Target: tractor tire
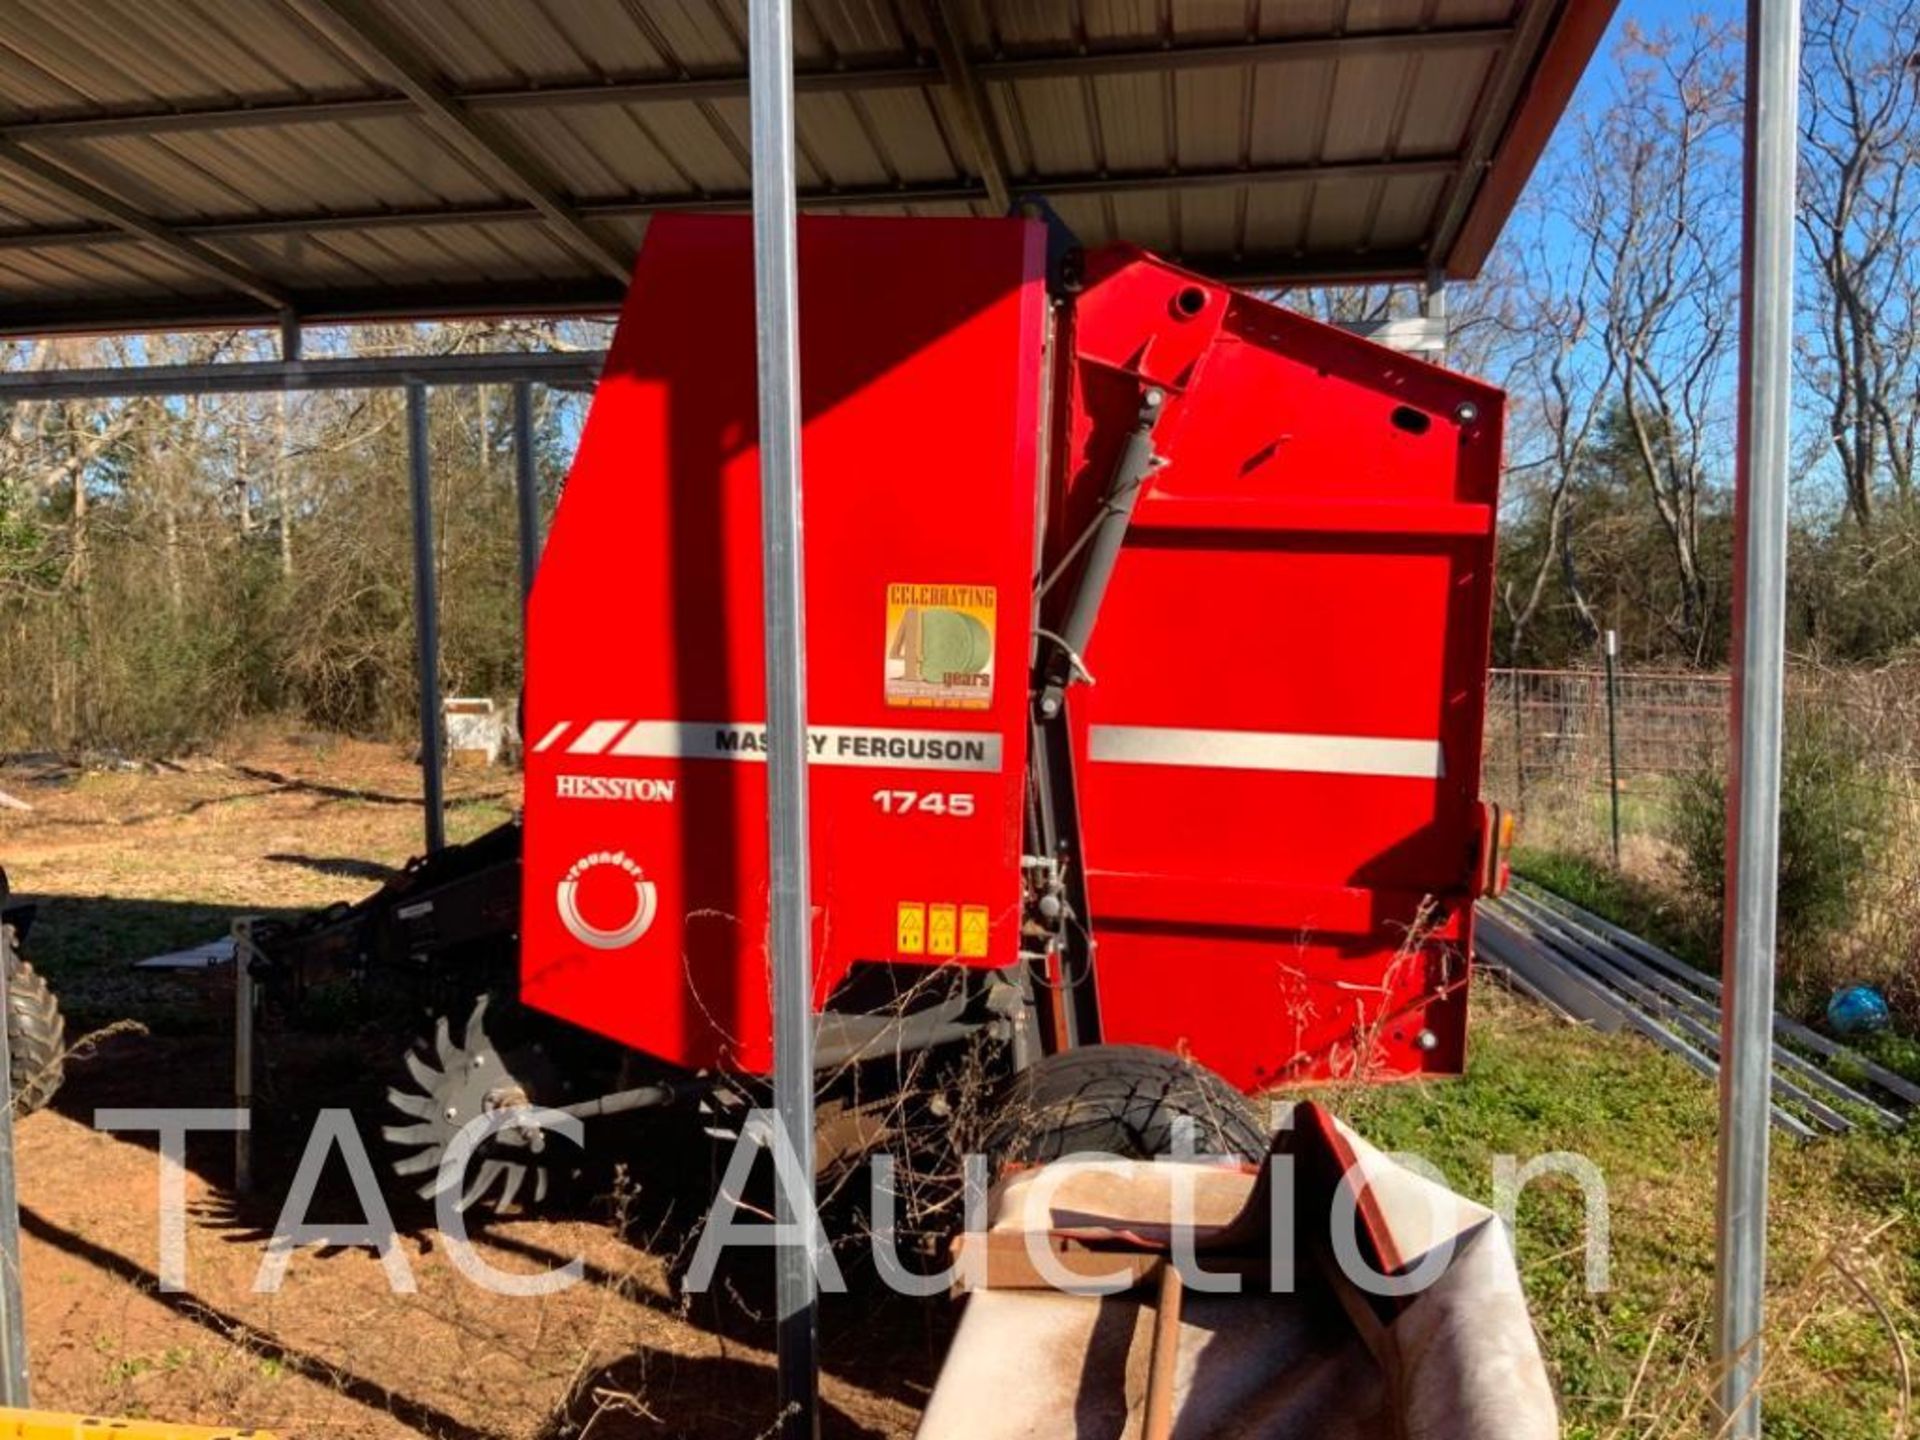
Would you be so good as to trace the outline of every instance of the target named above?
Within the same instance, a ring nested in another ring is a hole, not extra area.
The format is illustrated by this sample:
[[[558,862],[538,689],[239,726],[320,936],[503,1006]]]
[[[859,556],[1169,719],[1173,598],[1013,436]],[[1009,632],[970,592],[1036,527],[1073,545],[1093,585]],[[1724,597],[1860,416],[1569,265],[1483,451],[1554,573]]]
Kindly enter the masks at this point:
[[[1070,1154],[1095,1152],[1130,1160],[1145,1160],[1172,1153],[1175,1120],[1185,1117],[1198,1122],[1193,1145],[1200,1156],[1229,1156],[1255,1163],[1269,1151],[1270,1136],[1250,1101],[1214,1072],[1172,1052],[1148,1046],[1103,1044],[1080,1047],[1042,1058],[1014,1078],[1002,1103],[1002,1117],[988,1137],[989,1155],[996,1168],[1006,1163],[1041,1164]]]
[[[59,1090],[64,1079],[65,1043],[65,1020],[52,989],[25,959],[14,953],[8,979],[7,1033],[13,1103],[16,1114],[28,1114],[43,1108]]]

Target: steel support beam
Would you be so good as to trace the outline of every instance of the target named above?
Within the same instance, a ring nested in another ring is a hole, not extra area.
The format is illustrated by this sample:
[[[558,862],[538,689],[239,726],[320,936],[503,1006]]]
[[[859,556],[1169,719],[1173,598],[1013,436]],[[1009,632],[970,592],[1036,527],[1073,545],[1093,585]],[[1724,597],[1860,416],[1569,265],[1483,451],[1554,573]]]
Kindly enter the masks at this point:
[[[133,207],[96,185],[10,141],[0,140],[0,174],[10,174],[101,218],[111,229],[157,248],[195,272],[249,295],[278,310],[290,308],[290,297],[277,286],[173,227]]]
[[[541,524],[534,445],[533,401],[531,381],[518,380],[513,389],[513,440],[518,526],[518,545],[523,607],[529,602],[542,546]]]
[[[1506,41],[1494,72],[1481,94],[1469,132],[1469,141],[1458,170],[1441,200],[1429,252],[1433,264],[1443,265],[1468,215],[1475,193],[1490,167],[1496,149],[1522,93],[1530,62],[1537,56],[1548,29],[1560,8],[1538,0],[1521,8],[1518,24]]]
[[[431,853],[445,847],[444,786],[444,749],[442,744],[438,666],[439,649],[437,587],[430,473],[428,394],[425,384],[413,383],[406,390],[417,664],[426,849]]]
[[[599,315],[610,317],[618,310],[625,289],[606,277],[594,273],[553,280],[443,284],[430,279],[394,288],[321,289],[295,292],[304,326],[314,327],[375,322]],[[125,296],[112,301],[62,299],[51,302],[26,301],[0,306],[0,336],[21,337],[221,328],[277,328],[280,314],[239,295],[170,292]]]
[[[624,288],[601,276],[579,276],[556,282],[451,286],[427,284],[391,290],[318,291],[298,294],[303,321],[309,326],[386,321],[610,314],[618,310]],[[129,298],[113,305],[68,303],[0,308],[0,337],[278,325],[277,313],[238,299],[173,295]],[[1227,255],[1189,252],[1166,257],[1192,270],[1240,287],[1277,289],[1313,284],[1351,284],[1417,280],[1427,271],[1423,252],[1398,248],[1350,256],[1291,251]],[[530,378],[571,389],[591,385],[593,373],[551,378],[541,373]],[[488,375],[488,383],[510,380],[512,376]],[[0,371],[0,389],[8,378]]]
[[[8,1026],[0,1023],[0,1406],[21,1407],[31,1405],[29,1359],[24,1318],[15,1135]],[[14,962],[12,931],[0,934],[0,1017],[11,1016],[8,989]]]
[[[1006,156],[984,89],[974,71],[943,0],[920,0],[920,11],[932,37],[935,52],[962,131],[973,154],[975,169],[994,214],[1003,215],[1012,209]]]
[[[12,402],[274,392],[279,391],[391,388],[421,384],[451,385],[538,382],[552,385],[591,386],[604,366],[604,351],[420,356],[380,356],[302,361],[260,361],[158,366],[0,372],[0,401]]]
[[[1021,188],[1053,198],[1232,188],[1251,185],[1446,176],[1458,169],[1456,160],[1445,156],[1344,162],[1197,168],[1174,173],[1041,175],[1022,180]],[[397,208],[355,212],[314,212],[207,219],[179,225],[180,237],[205,240],[239,239],[415,227],[530,223],[543,218],[531,205],[507,204]],[[993,193],[986,184],[966,180],[843,187],[802,192],[798,202],[808,209],[839,209],[877,206],[994,203]],[[751,204],[749,192],[721,192],[701,195],[666,195],[628,200],[567,200],[570,210],[583,220],[631,221],[659,213],[746,210]],[[116,243],[122,238],[109,228],[0,231],[0,249],[54,247]]]
[[[241,1114],[241,1123],[233,1132],[234,1189],[238,1195],[252,1196],[255,1186],[252,1139],[253,1100],[256,1080],[255,1043],[259,1007],[257,982],[254,964],[257,955],[252,936],[255,917],[240,916],[232,922],[234,990],[233,1109]]]
[[[1407,27],[1332,36],[1274,36],[1227,43],[1184,44],[968,59],[973,74],[981,84],[1073,77],[1089,77],[1242,66],[1280,60],[1359,57],[1384,53],[1482,47],[1504,43],[1513,33],[1507,24],[1474,23],[1454,26]],[[386,119],[416,114],[416,103],[405,94],[371,90],[324,99],[289,101],[277,96],[178,107],[121,109],[102,114],[63,114],[0,124],[0,137],[23,142],[96,139]],[[652,75],[588,76],[531,86],[446,88],[446,99],[471,112],[734,100],[747,96],[746,76],[736,73],[680,77]],[[851,65],[796,74],[794,87],[799,94],[842,94],[924,87],[943,79],[942,72],[926,65]]]
[[[1760,1440],[1762,1357],[1768,1212],[1769,1086],[1771,1073],[1782,747],[1793,328],[1793,265],[1800,19],[1799,0],[1748,0],[1737,465],[1736,469],[1732,743],[1733,782],[1729,790],[1717,1192],[1714,1350],[1722,1435],[1732,1440]]]
[[[562,241],[603,272],[624,283],[631,270],[632,256],[594,232],[530,157],[498,128],[468,112],[430,66],[384,18],[358,0],[287,0],[311,25],[344,52],[386,76],[417,106],[422,117],[447,143],[495,181],[532,206]]]
[[[779,1431],[784,1440],[814,1440],[818,1432],[817,1302],[813,1269],[818,1237],[814,1190],[814,1023],[809,821],[797,262],[797,211],[792,69],[792,0],[749,0],[749,43],[761,512],[764,581],[770,901],[769,952],[774,1044],[773,1095],[782,1130],[773,1143],[787,1145],[805,1193],[794,1194],[783,1164],[776,1169],[776,1217],[786,1236],[776,1251],[776,1317]]]
[[[618,309],[625,288],[597,273],[553,281],[444,285],[428,283],[385,290],[312,291],[295,294],[307,327],[398,320],[416,321],[518,316],[610,315]],[[104,333],[216,327],[278,326],[278,312],[237,296],[171,295],[127,298],[113,303],[24,304],[0,308],[0,337]],[[1427,271],[1423,252],[1396,248],[1351,256],[1289,250],[1231,255],[1187,252],[1166,257],[1196,272],[1246,288],[1282,288],[1313,284],[1346,284],[1417,280]],[[593,374],[550,379],[542,374],[530,378],[575,389],[592,384]],[[512,376],[488,375],[488,383],[510,380]]]

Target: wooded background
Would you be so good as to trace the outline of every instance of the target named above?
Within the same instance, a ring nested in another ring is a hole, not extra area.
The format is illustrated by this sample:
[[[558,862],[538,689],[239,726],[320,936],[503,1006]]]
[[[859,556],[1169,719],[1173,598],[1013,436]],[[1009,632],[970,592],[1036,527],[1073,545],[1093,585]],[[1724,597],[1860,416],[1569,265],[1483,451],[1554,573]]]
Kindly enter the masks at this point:
[[[0,433],[0,660],[9,679],[0,693],[0,751],[42,748],[161,753],[218,737],[244,718],[269,712],[342,733],[401,736],[416,727],[410,516],[403,390],[17,405]],[[429,404],[436,561],[442,603],[442,693],[514,697],[520,681],[520,590],[510,386],[432,389]],[[387,327],[308,338],[308,356],[604,346],[608,326],[584,324]],[[51,340],[20,348],[13,363],[36,367],[271,357],[271,341],[254,334],[110,341]],[[579,425],[583,399],[535,387],[536,468],[544,513],[551,513]]]

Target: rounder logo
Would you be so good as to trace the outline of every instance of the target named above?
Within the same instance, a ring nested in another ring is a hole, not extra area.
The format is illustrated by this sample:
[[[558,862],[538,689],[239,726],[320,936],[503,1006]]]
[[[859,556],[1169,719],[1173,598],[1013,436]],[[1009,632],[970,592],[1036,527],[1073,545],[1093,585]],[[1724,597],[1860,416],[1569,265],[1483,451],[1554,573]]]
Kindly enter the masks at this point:
[[[565,927],[574,938],[592,948],[604,950],[619,949],[631,944],[645,934],[654,920],[657,907],[657,891],[653,883],[645,879],[643,872],[624,852],[601,851],[584,857],[573,865],[557,887],[556,898],[559,915]],[[584,877],[601,867],[610,867],[624,874],[630,883],[632,892],[632,913],[625,922],[615,927],[603,927],[589,922],[582,913],[579,903],[579,890]]]

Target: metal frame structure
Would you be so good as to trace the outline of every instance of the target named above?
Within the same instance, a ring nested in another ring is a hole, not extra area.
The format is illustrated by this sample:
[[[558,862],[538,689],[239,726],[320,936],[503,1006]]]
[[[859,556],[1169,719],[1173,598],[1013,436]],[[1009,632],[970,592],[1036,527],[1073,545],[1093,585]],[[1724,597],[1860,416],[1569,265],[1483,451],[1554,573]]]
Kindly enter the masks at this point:
[[[1735,774],[1729,792],[1716,1235],[1715,1356],[1719,1404],[1728,1440],[1760,1440],[1768,1212],[1769,1088],[1772,1060],[1784,672],[1793,333],[1795,191],[1800,20],[1800,0],[1748,0],[1740,336],[1732,711],[1729,723]]]
[[[1417,43],[1426,47],[1509,42],[1515,29],[1507,23],[1473,22],[1464,24],[1404,27],[1329,35],[1279,35],[1225,43],[1119,46],[1081,54],[1015,56],[968,63],[968,69],[977,83],[1155,73],[1173,64],[1188,68],[1226,68],[1267,61],[1332,56],[1352,60]],[[397,86],[322,99],[123,110],[98,116],[30,120],[0,124],[0,138],[20,143],[275,127],[279,125],[404,117],[414,112],[415,99]],[[469,111],[560,110],[612,104],[746,100],[751,78],[744,73],[694,76],[610,76],[577,82],[441,89],[444,101]],[[856,60],[827,68],[796,68],[792,76],[795,95],[854,94],[921,86],[940,78],[924,65],[875,64]],[[946,12],[917,0],[936,13],[947,36],[953,34]]]
[[[0,1406],[23,1407],[31,1404],[29,1362],[25,1331],[21,1270],[20,1226],[15,1153],[9,1026],[0,1023],[0,1081],[9,1087],[0,1106]],[[8,994],[13,964],[11,929],[0,929],[0,1017],[11,1014]]]
[[[804,551],[802,521],[797,226],[791,0],[751,0],[750,37],[754,258],[762,543],[764,560],[770,918],[768,946],[774,1039],[774,1100],[782,1132],[772,1141],[790,1152],[775,1157],[776,1217],[790,1238],[776,1252],[776,1331],[780,1433],[788,1440],[810,1440],[818,1434],[817,1302],[813,1267],[819,1242],[815,1204],[813,947],[810,884]],[[807,1193],[798,1197],[786,1182],[786,1160],[794,1161]]]
[[[126,367],[0,371],[0,403],[27,401],[92,400],[166,396],[392,388],[414,385],[541,384],[564,389],[592,388],[606,359],[603,351],[370,356]]]
[[[442,850],[446,844],[442,731],[438,677],[439,638],[437,572],[433,544],[429,417],[425,385],[412,381],[406,391],[414,596],[416,616],[416,646],[427,852]]]
[[[510,30],[477,13],[452,28],[380,0],[272,0],[240,19],[217,6],[199,17],[228,66],[166,76],[171,33],[135,57],[136,32],[0,34],[24,87],[0,125],[0,170],[37,201],[0,229],[0,335],[275,321],[290,312],[310,322],[615,309],[640,222],[657,211],[749,208],[741,102],[749,97],[745,28],[726,10],[657,19],[632,7],[518,18]],[[1098,241],[1150,222],[1157,249],[1215,277],[1246,284],[1476,273],[1610,17],[1615,0],[1527,0],[1497,19],[1480,7],[1439,5],[1309,32],[1251,12],[1242,30],[1169,6],[1148,26],[1125,14],[961,7],[952,0],[915,0],[861,17],[802,7],[796,89],[803,208],[995,215],[1028,191],[1080,210]],[[338,171],[355,155],[391,172],[385,185],[328,183],[322,204],[291,204],[278,166]],[[159,285],[109,286],[85,304],[64,304],[65,291],[99,283],[103,246]],[[1263,116],[1307,101],[1296,129],[1311,145],[1274,150]],[[1362,125],[1366,88],[1391,75],[1409,97]],[[619,32],[604,55],[569,32],[584,24]],[[622,166],[619,134],[657,158]],[[209,166],[210,146],[231,133],[247,138]],[[24,299],[9,307],[3,296],[17,270]],[[168,181],[189,176],[209,187],[190,195]],[[409,158],[439,167],[410,184]]]
[[[605,362],[603,351],[381,356],[299,360],[298,327],[289,327],[281,338],[286,360],[0,373],[0,403],[347,389],[402,388],[406,391],[412,559],[425,843],[430,852],[445,845],[444,761],[440,712],[437,571],[434,559],[427,393],[433,385],[507,384],[513,387],[514,472],[519,533],[519,581],[524,599],[530,595],[541,541],[533,419],[533,385],[570,389],[591,388]]]
[[[96,218],[91,224],[0,230],[0,253],[46,246],[80,250],[133,238],[233,295],[231,301],[140,302],[0,316],[4,335],[170,323],[284,323],[292,339],[283,362],[217,367],[223,373],[0,375],[0,399],[361,385],[408,386],[416,557],[431,539],[423,508],[425,385],[507,380],[515,384],[524,585],[533,565],[529,383],[581,383],[588,357],[454,357],[433,361],[296,361],[299,321],[611,308],[625,267],[595,226],[669,208],[754,208],[760,309],[764,516],[770,547],[767,617],[774,798],[769,828],[779,895],[773,947],[779,1102],[791,1136],[811,1119],[808,939],[804,763],[804,668],[793,297],[794,214],[799,207],[1002,203],[1018,191],[980,87],[1059,75],[1094,76],[1246,64],[1271,55],[1347,54],[1415,39],[1395,32],[981,58],[960,48],[939,0],[919,0],[932,24],[939,67],[847,64],[793,73],[791,0],[751,0],[750,73],[603,76],[576,84],[460,89],[437,78],[362,0],[290,0],[305,20],[384,79],[381,88],[327,98],[31,118],[0,125],[0,169]],[[1772,968],[1778,823],[1798,0],[1750,0],[1737,506],[1735,780],[1730,808],[1715,1349],[1726,1435],[1758,1440],[1764,1279]],[[515,198],[481,205],[161,219],[50,159],[41,147],[80,140],[399,117],[422,118],[442,140]],[[1484,254],[1610,15],[1610,5],[1589,6],[1552,34],[1540,30],[1561,8],[1531,3],[1514,26],[1418,32],[1421,44],[1502,42],[1505,57],[1480,103],[1466,149],[1457,156],[1044,176],[1046,194],[1094,196],[1415,172],[1448,176],[1434,241],[1424,254],[1367,254],[1351,264],[1365,278],[1422,277],[1447,256]],[[512,111],[647,101],[702,103],[746,96],[752,114],[753,191],[595,200],[564,194],[493,121]],[[353,229],[492,225],[534,220],[590,264],[594,276],[503,294],[498,285],[304,295],[217,249],[225,241]],[[794,95],[926,86],[937,80],[952,90],[978,178],[799,191],[794,170]],[[783,1434],[812,1435],[815,1376],[810,1254],[806,1245],[782,1253],[780,1317]],[[1211,256],[1213,273],[1245,282],[1337,278],[1344,266],[1279,254]],[[438,699],[429,625],[422,625],[422,699]],[[1549,101],[1504,126],[1528,85],[1548,90]],[[437,724],[422,729],[428,769],[437,769]],[[11,1183],[11,1149],[0,1146],[0,1190]],[[1547,47],[1527,69],[1528,43]]]

